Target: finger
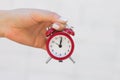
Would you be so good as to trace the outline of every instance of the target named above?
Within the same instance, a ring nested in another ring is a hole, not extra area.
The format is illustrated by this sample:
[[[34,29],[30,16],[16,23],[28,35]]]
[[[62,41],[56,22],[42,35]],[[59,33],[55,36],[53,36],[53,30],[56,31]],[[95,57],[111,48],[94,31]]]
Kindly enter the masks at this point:
[[[66,24],[68,21],[68,19],[64,17],[60,17],[56,19],[56,22],[63,24]]]
[[[52,26],[52,28],[53,28],[58,31],[61,31],[66,27],[65,24],[58,23],[54,23]]]
[[[54,12],[52,12],[45,10],[34,10],[32,13],[33,18],[38,22],[44,21],[48,21],[53,22],[51,23],[58,22],[64,24],[67,22],[67,19],[63,17],[62,17],[58,14]]]

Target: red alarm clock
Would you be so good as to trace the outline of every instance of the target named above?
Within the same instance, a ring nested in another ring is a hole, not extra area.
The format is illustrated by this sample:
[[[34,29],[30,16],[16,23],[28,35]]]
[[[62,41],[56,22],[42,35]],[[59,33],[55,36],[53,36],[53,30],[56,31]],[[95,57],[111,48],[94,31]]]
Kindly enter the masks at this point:
[[[71,57],[72,53],[73,55],[74,47],[74,42],[71,36],[74,36],[75,35],[74,31],[70,28],[66,28],[62,31],[56,31],[55,29],[51,28],[46,32],[47,41],[46,48],[48,53],[50,57],[46,62],[47,64],[52,58],[59,61],[60,62],[61,62],[66,59],[69,58],[74,64],[75,62]]]

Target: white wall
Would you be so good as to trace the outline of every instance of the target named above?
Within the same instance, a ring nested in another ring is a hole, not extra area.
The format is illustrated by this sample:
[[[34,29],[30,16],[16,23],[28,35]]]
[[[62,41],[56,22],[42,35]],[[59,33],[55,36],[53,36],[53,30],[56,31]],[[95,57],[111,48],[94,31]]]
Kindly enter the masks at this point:
[[[9,40],[1,38],[0,41],[0,80],[120,80],[120,4],[119,6],[120,1],[118,0],[18,0],[0,0],[0,8],[1,10],[5,10],[19,8],[32,8],[45,9],[49,10],[54,11],[68,18],[69,19],[69,23],[73,25],[75,27],[74,29],[76,33],[76,35],[74,38],[76,46],[74,53],[72,56],[76,62],[76,64],[72,64],[69,59],[63,62],[65,63],[59,63],[56,61],[52,60],[49,64],[44,64],[48,57],[48,54],[43,50],[30,47],[19,44]]]

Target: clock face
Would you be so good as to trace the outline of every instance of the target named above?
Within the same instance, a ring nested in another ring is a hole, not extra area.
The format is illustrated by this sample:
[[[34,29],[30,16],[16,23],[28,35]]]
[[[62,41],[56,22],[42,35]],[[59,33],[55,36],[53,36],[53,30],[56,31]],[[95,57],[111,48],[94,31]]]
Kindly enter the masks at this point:
[[[68,34],[60,32],[57,33],[53,35],[49,38],[47,46],[48,52],[52,58],[59,60],[62,60],[67,58],[71,56],[72,53],[74,48],[74,44],[72,39]]]

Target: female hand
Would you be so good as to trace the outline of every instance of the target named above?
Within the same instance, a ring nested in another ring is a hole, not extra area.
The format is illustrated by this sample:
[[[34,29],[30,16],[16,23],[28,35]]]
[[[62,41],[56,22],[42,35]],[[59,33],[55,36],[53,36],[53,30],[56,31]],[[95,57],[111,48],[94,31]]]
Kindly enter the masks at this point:
[[[3,37],[4,37],[17,42],[22,44],[30,46],[39,48],[46,49],[46,37],[45,32],[46,34],[46,28],[52,26],[53,26],[53,28],[57,30],[61,30],[65,28],[66,20],[61,18],[59,15],[53,12],[48,11],[44,10],[36,9],[16,9],[14,10],[4,11],[0,11],[0,16],[2,16],[0,20],[0,31]],[[51,24],[55,23],[54,24],[54,25]]]

